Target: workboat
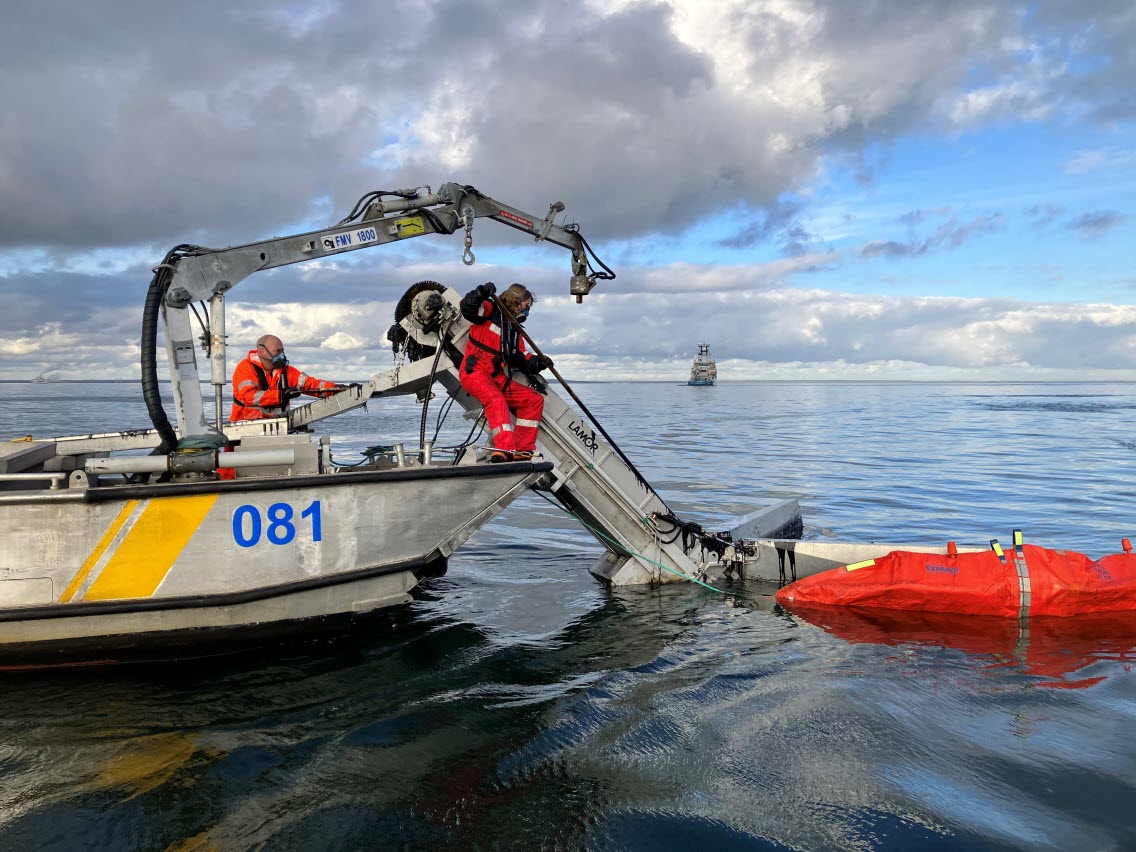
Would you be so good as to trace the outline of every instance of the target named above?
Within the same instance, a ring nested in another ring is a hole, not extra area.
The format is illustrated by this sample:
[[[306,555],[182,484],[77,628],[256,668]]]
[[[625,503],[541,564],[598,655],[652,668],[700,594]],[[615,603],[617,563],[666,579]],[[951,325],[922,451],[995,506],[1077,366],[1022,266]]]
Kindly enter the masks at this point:
[[[579,519],[605,548],[591,573],[614,585],[691,581],[705,584],[741,574],[755,552],[745,537],[795,535],[802,524],[796,500],[779,501],[749,514],[722,533],[709,533],[675,515],[555,370],[574,407],[549,388],[538,435],[542,456],[493,465],[473,434],[483,421],[482,407],[460,387],[458,373],[470,326],[459,311],[460,293],[435,282],[418,282],[400,299],[389,335],[398,358],[395,367],[273,418],[222,423],[227,383],[225,305],[230,289],[255,272],[433,234],[465,233],[464,263],[473,264],[473,226],[478,218],[495,221],[572,252],[570,291],[578,303],[600,281],[614,278],[574,225],[557,225],[558,201],[543,219],[495,200],[468,186],[448,182],[440,187],[366,193],[346,218],[326,229],[221,249],[179,244],[156,266],[141,316],[141,391],[150,420],[149,427],[48,438],[23,437],[0,446],[0,661],[15,664],[115,660],[221,644],[353,623],[364,615],[407,601],[420,580],[443,573],[452,552],[528,488],[540,489]],[[439,384],[472,422],[471,439],[444,452],[425,437],[426,410],[407,427],[408,439],[375,447],[364,463],[346,469],[333,465],[330,439],[311,430],[321,420],[399,395],[414,394],[426,408]],[[164,339],[177,425],[167,416],[158,387],[158,331]],[[217,416],[206,417],[198,359],[209,362]]]
[[[714,386],[717,377],[716,364],[710,352],[710,347],[708,343],[699,343],[698,352],[692,364],[690,379],[687,384],[691,386]]]

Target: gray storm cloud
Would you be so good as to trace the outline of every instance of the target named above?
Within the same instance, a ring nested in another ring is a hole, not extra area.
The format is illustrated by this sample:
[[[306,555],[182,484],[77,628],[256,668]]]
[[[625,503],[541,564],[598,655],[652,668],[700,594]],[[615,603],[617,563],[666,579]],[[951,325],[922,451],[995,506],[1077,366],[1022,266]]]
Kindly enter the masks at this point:
[[[1122,113],[1132,101],[1131,6],[1123,3],[1081,3],[1074,18],[1061,3],[1032,5],[1034,20],[1051,25],[1056,49],[1075,39],[1085,55],[1106,51],[1108,71],[1031,75],[1047,54],[1022,34],[1024,9],[988,0],[898,0],[868,4],[797,2],[570,4],[332,2],[300,4],[204,2],[172,6],[117,0],[91,4],[49,2],[9,6],[0,40],[0,83],[6,96],[0,122],[0,239],[8,245],[100,246],[195,240],[206,244],[275,232],[313,216],[332,221],[365,190],[457,179],[532,208],[560,198],[607,236],[624,237],[677,228],[730,205],[774,210],[778,196],[814,174],[822,154],[857,157],[865,144],[952,120],[968,84],[966,122],[998,119],[1024,100],[1081,100],[1086,116]],[[1017,100],[1004,97],[1011,79]]]

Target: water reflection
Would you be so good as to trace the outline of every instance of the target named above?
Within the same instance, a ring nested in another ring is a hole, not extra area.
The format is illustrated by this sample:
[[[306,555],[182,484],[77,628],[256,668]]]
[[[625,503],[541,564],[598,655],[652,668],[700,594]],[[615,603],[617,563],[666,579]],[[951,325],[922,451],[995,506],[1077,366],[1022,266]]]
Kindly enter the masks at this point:
[[[847,642],[899,647],[910,645],[956,649],[972,656],[989,658],[988,667],[1017,667],[1022,673],[1043,679],[1036,686],[1067,689],[1083,688],[1103,682],[1111,672],[1130,671],[1136,664],[1136,620],[1131,612],[1095,613],[1066,618],[1034,618],[1020,624],[1018,619],[871,608],[793,605],[789,612]],[[1104,667],[1092,675],[1077,677],[1077,673],[1102,661],[1121,664],[1117,667]]]
[[[662,593],[611,597],[564,627],[556,643],[502,642],[488,631],[440,614],[429,590],[414,606],[374,616],[367,628],[335,640],[278,647],[269,652],[185,664],[6,675],[10,688],[0,695],[0,741],[20,745],[6,749],[8,783],[0,798],[0,848],[67,848],[71,837],[112,838],[124,848],[254,848],[263,843],[282,848],[368,848],[393,831],[412,848],[506,844],[514,833],[550,830],[569,839],[577,835],[576,809],[556,807],[543,826],[499,823],[490,814],[503,807],[523,819],[531,806],[571,797],[582,812],[602,811],[607,792],[577,789],[554,769],[567,743],[542,734],[550,708],[592,689],[607,673],[647,665],[684,630],[681,589],[666,589]]]

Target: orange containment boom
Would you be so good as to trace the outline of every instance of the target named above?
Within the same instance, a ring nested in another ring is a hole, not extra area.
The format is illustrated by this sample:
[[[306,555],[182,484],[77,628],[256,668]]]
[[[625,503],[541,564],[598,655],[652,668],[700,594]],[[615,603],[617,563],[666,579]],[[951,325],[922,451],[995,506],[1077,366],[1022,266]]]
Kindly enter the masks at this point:
[[[1010,617],[1059,616],[1136,610],[1136,554],[1129,552],[1110,555],[1094,561],[1083,554],[1022,544],[1020,531],[1014,531],[1014,548],[1005,550],[994,540],[990,551],[942,555],[895,550],[877,559],[855,563],[800,579],[778,591],[776,600],[792,609],[796,605],[833,605]]]

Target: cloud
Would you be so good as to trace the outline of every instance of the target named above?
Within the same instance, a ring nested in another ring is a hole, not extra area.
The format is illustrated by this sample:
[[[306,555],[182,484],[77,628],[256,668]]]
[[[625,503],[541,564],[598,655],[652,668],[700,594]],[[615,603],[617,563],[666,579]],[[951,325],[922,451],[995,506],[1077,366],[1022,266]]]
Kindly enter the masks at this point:
[[[1075,5],[1059,2],[1045,2],[1031,6],[1031,19],[1039,29],[1059,44],[1069,45],[1071,53],[1082,61],[1070,65],[1070,71],[1055,83],[1051,96],[1056,101],[1076,107],[1086,121],[1114,124],[1136,118],[1136,55],[1131,49],[1136,23],[1131,4],[1123,1],[1098,0],[1088,5]]]
[[[744,249],[753,247],[770,240],[775,241],[783,255],[790,257],[799,257],[817,249],[819,240],[797,217],[801,204],[782,200],[771,210],[757,213],[745,218],[751,218],[750,222],[735,232],[716,241],[717,246],[730,249]]]
[[[1054,223],[1064,212],[1064,208],[1050,203],[1044,203],[1030,206],[1024,211],[1025,215],[1033,226],[1039,228],[1044,228]]]
[[[1065,165],[1064,170],[1065,174],[1083,174],[1095,171],[1115,171],[1131,169],[1136,166],[1136,150],[1110,147],[1102,149],[1089,149],[1078,151],[1072,159]]]
[[[576,310],[581,316],[571,318],[569,306],[541,304],[548,317],[534,315],[534,324],[560,363],[560,354],[587,355],[599,361],[635,354],[647,361],[679,361],[692,356],[695,342],[712,340],[717,358],[768,364],[835,363],[867,365],[891,360],[942,370],[970,370],[973,374],[1027,364],[1041,369],[1136,370],[1136,308],[1129,306],[1058,304],[1032,305],[1014,300],[857,296],[826,291],[774,289],[764,292],[665,295],[652,298],[653,311],[631,325],[622,319],[637,315],[638,296],[608,295]]]
[[[908,0],[850,5],[838,2],[597,3],[569,6],[554,0],[526,4],[430,2],[373,6],[360,0],[280,5],[264,0],[235,5],[214,0],[161,9],[120,0],[78,5],[51,0],[7,9],[0,44],[0,84],[7,95],[0,125],[0,239],[9,245],[78,247],[196,242],[210,245],[292,230],[297,223],[334,221],[365,190],[457,179],[537,213],[552,200],[563,200],[601,239],[673,231],[734,205],[773,212],[780,197],[817,175],[826,156],[862,156],[870,145],[948,120],[958,124],[1047,115],[1069,103],[1102,113],[1121,111],[1132,99],[1131,19],[1109,4],[1079,4],[1075,20],[1057,4],[1042,3],[1033,18],[992,0]],[[1073,72],[1065,58],[1071,51],[1110,58],[1111,68]]]
[[[1130,218],[1115,211],[1106,210],[1082,214],[1069,220],[1066,225],[1069,229],[1077,232],[1086,237],[1098,237],[1117,227]]]
[[[866,258],[882,257],[899,258],[919,256],[940,249],[956,249],[971,239],[1004,228],[1007,218],[1001,213],[976,216],[964,223],[952,218],[942,223],[928,236],[921,238],[913,237],[904,242],[893,241],[871,241],[860,248],[860,256]],[[924,211],[917,211],[904,217],[905,221],[911,223],[924,221]]]
[[[715,293],[762,290],[783,286],[794,273],[807,272],[834,265],[840,260],[839,252],[828,252],[799,256],[766,263],[729,265],[706,265],[678,263],[659,268],[635,268],[627,270],[619,277],[618,292],[630,294],[697,293]]]
[[[1045,375],[1060,371],[1136,376],[1136,308],[1126,305],[1032,304],[1018,300],[854,295],[819,289],[795,289],[784,285],[796,260],[786,259],[773,264],[725,268],[682,264],[660,269],[631,269],[626,276],[628,287],[602,286],[578,306],[567,293],[566,280],[535,284],[541,296],[528,327],[569,378],[645,378],[689,362],[696,342],[710,340],[719,359],[734,363],[734,377],[767,375],[770,371],[796,375],[882,375],[905,378],[894,366],[903,363],[920,376],[993,376],[1030,367]],[[283,337],[293,362],[311,374],[334,379],[357,379],[391,367],[392,355],[383,335],[393,316],[395,290],[382,299],[336,303],[228,300],[229,366],[268,330]],[[28,378],[51,368],[63,378],[129,378],[138,375],[138,312],[97,307],[76,324],[43,323],[21,334],[6,335],[0,355],[0,378]]]
[[[952,124],[959,128],[967,128],[987,123],[1005,121],[1019,121],[1040,122],[1049,119],[1058,105],[1052,97],[1052,90],[1064,77],[1068,70],[1064,63],[1053,63],[1053,58],[1036,43],[1025,43],[1012,48],[1022,58],[1015,66],[1016,76],[1012,79],[1003,79],[943,99],[942,111]]]

